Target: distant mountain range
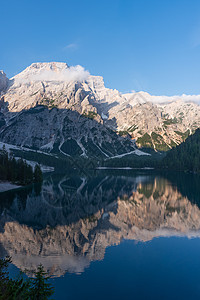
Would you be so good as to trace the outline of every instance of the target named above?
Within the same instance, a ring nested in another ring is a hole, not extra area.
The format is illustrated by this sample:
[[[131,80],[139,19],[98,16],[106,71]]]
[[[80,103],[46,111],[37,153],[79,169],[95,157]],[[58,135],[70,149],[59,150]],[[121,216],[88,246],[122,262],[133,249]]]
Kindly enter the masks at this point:
[[[112,157],[129,153],[137,155],[146,154],[137,150],[135,146],[155,149],[159,151],[165,151],[182,142],[200,126],[200,107],[196,102],[199,96],[188,96],[184,95],[180,97],[152,96],[144,92],[122,94],[118,91],[106,88],[102,76],[92,76],[80,66],[70,67],[65,63],[50,62],[52,63],[34,63],[22,72],[12,78],[8,79],[3,71],[0,72],[0,142],[49,152],[62,153],[68,156],[76,156],[105,158]]]

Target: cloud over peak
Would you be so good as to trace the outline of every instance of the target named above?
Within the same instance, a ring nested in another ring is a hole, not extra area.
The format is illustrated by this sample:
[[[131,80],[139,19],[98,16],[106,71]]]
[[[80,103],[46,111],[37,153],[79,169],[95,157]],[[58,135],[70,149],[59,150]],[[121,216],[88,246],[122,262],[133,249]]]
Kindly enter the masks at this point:
[[[77,81],[81,82],[86,80],[90,74],[89,73],[89,72],[79,65],[69,67],[68,68],[66,64],[61,65],[61,63],[58,63],[58,67],[55,62],[51,64],[47,63],[41,63],[41,67],[39,63],[32,65],[16,76],[13,79],[18,82],[23,82],[23,83],[27,82],[36,81],[57,81],[64,82]],[[33,67],[36,66],[38,67]]]

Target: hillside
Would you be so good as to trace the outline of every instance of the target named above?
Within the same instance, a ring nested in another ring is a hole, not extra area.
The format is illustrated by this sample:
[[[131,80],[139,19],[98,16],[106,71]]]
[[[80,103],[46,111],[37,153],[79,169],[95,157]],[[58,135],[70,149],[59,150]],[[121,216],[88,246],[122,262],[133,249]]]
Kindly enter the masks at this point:
[[[184,142],[175,148],[174,148],[168,152],[165,158],[164,158],[162,162],[164,166],[170,169],[176,170],[187,171],[196,172],[200,172],[200,129],[197,129],[194,134],[188,137],[185,142]]]
[[[31,184],[29,183],[37,182],[41,182],[42,180],[42,172],[39,165],[37,164],[35,165],[34,172],[31,166],[24,160],[21,159],[17,160],[11,156],[9,156],[7,151],[4,148],[0,153],[0,181],[4,181],[2,182],[8,181],[22,185]]]

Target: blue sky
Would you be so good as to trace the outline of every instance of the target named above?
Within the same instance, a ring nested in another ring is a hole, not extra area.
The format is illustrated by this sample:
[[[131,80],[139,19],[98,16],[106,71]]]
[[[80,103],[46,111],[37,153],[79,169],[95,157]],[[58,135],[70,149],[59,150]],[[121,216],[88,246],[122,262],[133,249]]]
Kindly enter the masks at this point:
[[[1,13],[0,58],[0,69],[4,70],[10,78],[34,62],[53,61],[60,61],[67,62],[70,66],[79,64],[86,68],[91,74],[103,76],[107,87],[115,88],[123,92],[143,90],[155,95],[194,94],[200,94],[200,0],[119,0],[95,1],[85,0],[67,1],[35,0],[1,1],[0,9]]]

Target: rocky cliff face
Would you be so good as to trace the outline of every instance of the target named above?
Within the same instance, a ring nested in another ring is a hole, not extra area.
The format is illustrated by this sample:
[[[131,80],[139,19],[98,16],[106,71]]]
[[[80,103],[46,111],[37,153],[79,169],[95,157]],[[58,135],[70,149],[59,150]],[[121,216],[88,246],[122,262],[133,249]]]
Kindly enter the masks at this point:
[[[64,63],[43,63],[41,64],[33,64],[21,73],[16,76],[10,81],[9,86],[2,97],[1,104],[1,124],[0,141],[7,143],[37,149],[44,151],[60,152],[68,156],[101,157],[105,158],[114,156],[119,154],[131,152],[135,150],[135,143],[129,139],[125,139],[119,136],[103,124],[103,121],[96,108],[93,104],[95,100],[95,96],[84,79],[88,77],[87,72],[80,67],[70,68]]]
[[[87,156],[87,147],[83,146],[92,138],[92,147],[101,148],[100,152],[103,157],[117,155],[125,151],[129,152],[133,150],[135,144],[130,141],[136,140],[138,147],[151,147],[157,150],[166,150],[180,143],[200,125],[200,105],[190,102],[196,97],[156,97],[144,92],[126,94],[122,94],[115,90],[105,88],[103,78],[99,76],[92,76],[80,66],[70,68],[64,63],[35,63],[8,81],[4,73],[0,72],[0,86],[1,96],[0,107],[1,111],[0,120],[1,131],[0,140],[7,143],[24,145],[42,150],[46,147],[50,152],[54,146],[61,149],[63,143],[71,139],[80,154]],[[108,129],[116,131],[115,140],[122,151],[120,153],[115,149],[112,153],[108,153],[109,144],[114,136]],[[108,136],[106,142],[107,146],[102,146],[102,136]],[[79,113],[79,117],[72,117],[72,111],[75,115]],[[42,127],[47,135],[42,134]],[[62,131],[67,127],[67,133]],[[20,135],[24,130],[24,137]],[[85,127],[90,128],[85,132]],[[93,133],[98,131],[98,135]],[[83,126],[83,117],[85,121]]]
[[[50,151],[53,153],[62,153],[68,156],[77,156],[103,158],[111,157],[116,155],[135,151],[135,145],[131,140],[127,140],[119,136],[108,128],[103,125],[92,117],[85,114],[81,115],[75,111],[64,109],[53,108],[49,110],[46,106],[38,106],[16,115],[12,121],[3,130],[0,134],[1,141],[11,144],[22,146],[35,149],[39,149],[43,151]]]
[[[200,236],[200,210],[165,180],[155,178],[153,182],[144,176],[135,178],[111,177],[91,179],[89,183],[86,177],[75,181],[71,178],[65,177],[56,185],[50,180],[45,182],[40,197],[33,193],[29,195],[26,201],[17,197],[10,207],[4,208],[1,217],[0,232],[1,252],[12,256],[14,264],[22,268],[27,268],[32,273],[39,263],[43,264],[48,272],[55,276],[60,276],[67,272],[81,272],[94,260],[103,260],[105,253],[105,249],[109,246],[118,244],[124,239],[135,240],[144,242],[160,236]]]

